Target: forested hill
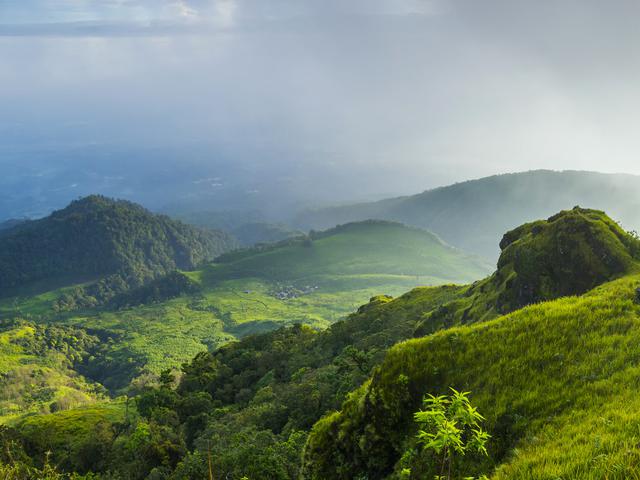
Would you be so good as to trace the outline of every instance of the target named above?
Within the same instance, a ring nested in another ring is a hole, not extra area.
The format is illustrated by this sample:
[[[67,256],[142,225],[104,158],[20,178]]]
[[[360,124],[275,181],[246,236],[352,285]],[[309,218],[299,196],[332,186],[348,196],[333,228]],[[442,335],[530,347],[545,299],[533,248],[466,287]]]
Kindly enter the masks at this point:
[[[7,231],[17,226],[26,222],[27,222],[27,220],[15,219],[9,219],[0,223],[0,232]]]
[[[16,287],[24,287],[33,283],[65,277],[76,283],[81,278],[95,279],[118,273],[131,284],[141,283],[146,279],[178,269],[189,270],[235,247],[235,241],[224,233],[201,230],[163,216],[153,214],[140,206],[126,201],[114,200],[100,196],[90,196],[73,202],[67,207],[39,220],[19,224],[8,230],[0,237],[0,295]]]
[[[503,233],[524,223],[549,216],[560,210],[565,210],[576,205],[604,210],[630,230],[640,230],[640,176],[619,175],[574,171],[555,171],[539,170],[535,171],[494,176],[429,190],[417,195],[389,199],[377,202],[327,208],[301,213],[296,222],[299,227],[325,229],[337,224],[373,218],[399,221],[409,225],[425,228],[437,234],[448,243],[469,252],[481,255],[492,261],[498,258],[499,250],[497,246]]]

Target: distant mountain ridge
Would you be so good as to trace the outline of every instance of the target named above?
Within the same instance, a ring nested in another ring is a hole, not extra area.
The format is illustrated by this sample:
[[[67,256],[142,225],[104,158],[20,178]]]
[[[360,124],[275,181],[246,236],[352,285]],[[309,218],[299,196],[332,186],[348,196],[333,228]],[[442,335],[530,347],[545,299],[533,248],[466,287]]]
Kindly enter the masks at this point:
[[[225,233],[204,230],[192,227],[164,216],[153,214],[139,205],[124,200],[115,200],[100,196],[91,196],[72,202],[69,206],[42,219],[18,224],[0,236],[0,294],[10,289],[65,276],[98,278],[118,274],[133,284],[141,284],[147,279],[179,269],[189,270],[237,246],[236,242]]]
[[[301,231],[292,229],[281,223],[274,223],[259,222],[243,224],[231,232],[240,242],[244,246],[250,246],[265,243],[276,243],[285,239],[303,235]]]
[[[24,223],[28,222],[30,220],[24,219],[10,219],[0,222],[0,232],[5,232],[12,229],[13,228]]]
[[[260,244],[273,243],[304,234],[302,231],[291,228],[285,224],[268,221],[264,215],[257,211],[230,210],[210,211],[174,211],[170,209],[166,214],[183,222],[197,227],[228,232],[238,240],[242,247],[249,247]]]
[[[439,235],[446,242],[471,253],[479,254],[490,260],[496,260],[500,251],[496,247],[503,233],[524,223],[548,217],[558,211],[569,209],[577,205],[606,211],[628,229],[640,229],[640,176],[620,174],[604,174],[595,172],[535,170],[527,172],[498,175],[432,189],[417,195],[393,198],[376,202],[325,208],[304,212],[298,215],[294,223],[301,228],[325,229],[337,224],[368,219],[379,219],[392,220],[427,229]]]

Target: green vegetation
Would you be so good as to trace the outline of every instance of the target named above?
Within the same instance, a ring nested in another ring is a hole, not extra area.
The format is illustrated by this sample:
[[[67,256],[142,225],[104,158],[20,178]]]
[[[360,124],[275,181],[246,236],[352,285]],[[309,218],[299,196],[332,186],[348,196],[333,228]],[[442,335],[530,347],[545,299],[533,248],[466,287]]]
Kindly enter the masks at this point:
[[[485,419],[471,404],[467,392],[459,392],[452,388],[452,392],[450,396],[441,395],[436,397],[430,394],[423,399],[423,408],[414,414],[414,418],[419,428],[417,439],[422,448],[417,455],[426,453],[432,457],[428,459],[430,464],[439,464],[439,474],[435,476],[436,480],[450,480],[452,476],[452,467],[456,456],[464,456],[468,453],[476,453],[488,456],[486,444],[490,436],[482,430],[480,423]],[[403,457],[404,462],[413,463],[417,460],[410,458],[415,455],[414,450],[409,450]],[[403,468],[401,474],[406,477],[415,474],[410,468]]]
[[[165,369],[178,367],[202,351],[214,349],[236,338],[299,323],[322,329],[340,319],[368,299],[381,293],[396,295],[418,285],[473,280],[489,271],[484,264],[446,245],[430,233],[387,222],[366,222],[342,227],[307,237],[289,240],[276,245],[238,251],[224,255],[215,263],[191,272],[174,272],[113,296],[103,307],[65,308],[77,298],[76,290],[86,293],[96,283],[64,288],[27,297],[14,297],[0,300],[0,315],[41,323],[51,323],[86,329],[100,337],[102,349],[82,372],[112,390],[122,392],[133,383],[148,381]]]
[[[601,212],[576,208],[507,232],[501,244],[502,254],[494,275],[466,286],[448,285],[416,288],[397,298],[379,294],[346,318],[335,322],[329,313],[349,308],[347,297],[404,284],[386,282],[440,274],[433,252],[450,265],[450,280],[463,273],[464,261],[473,262],[427,233],[384,222],[354,224],[265,247],[229,253],[204,269],[172,275],[122,297],[121,306],[76,312],[42,313],[50,295],[3,302],[0,308],[47,320],[62,329],[38,332],[37,324],[17,323],[5,328],[6,369],[14,369],[36,352],[44,359],[71,343],[69,335],[81,326],[93,333],[77,341],[70,368],[115,390],[124,388],[137,398],[103,401],[97,392],[90,404],[45,415],[11,417],[0,441],[18,451],[13,464],[0,456],[0,463],[43,469],[47,458],[64,471],[113,480],[241,478],[287,480],[470,478],[514,479],[601,478],[614,479],[639,478],[640,403],[636,398],[640,368],[640,242]],[[421,269],[425,259],[432,259],[433,274]],[[174,368],[186,355],[194,357],[178,371]]]
[[[436,310],[425,315],[416,331],[416,335],[425,335],[451,326],[488,320],[530,304],[563,296],[584,293],[595,286],[632,270],[640,253],[637,239],[625,232],[602,212],[576,208],[561,212],[548,219],[524,225],[505,234],[501,242],[502,251],[496,272],[489,277],[470,286],[464,296],[442,305]]]
[[[176,271],[153,280],[138,288],[126,291],[118,295],[111,299],[107,306],[113,309],[119,309],[141,305],[158,303],[185,295],[194,294],[199,291],[199,285],[187,275],[180,272]]]
[[[96,337],[89,335],[83,330],[60,326],[48,326],[36,325],[20,322],[16,325],[6,327],[0,335],[0,399],[0,421],[8,421],[27,412],[40,413],[63,410],[92,403],[105,396],[105,391],[102,386],[88,381],[77,373],[78,368],[89,360],[90,351],[94,351],[100,340]]]
[[[428,284],[448,282],[462,282],[481,277],[488,269],[486,264],[442,243],[436,236],[422,230],[409,228],[397,223],[376,221],[367,221],[344,225],[319,233],[311,232],[309,236],[286,241],[277,245],[234,252],[218,257],[217,262],[222,268],[208,272],[214,282],[217,275],[226,278],[251,277],[300,285],[304,282],[322,285],[336,276],[344,277],[346,283],[366,285],[384,284],[394,277],[407,283]]]
[[[5,428],[0,431],[0,438],[3,444],[2,461],[10,466],[0,468],[0,473],[4,473],[9,478],[36,480],[51,479],[91,479],[106,478],[113,479],[158,478],[165,468],[175,467],[175,460],[184,454],[184,450],[169,428],[149,424],[139,420],[132,401],[118,400],[110,402],[47,415],[30,416],[16,423],[14,428]],[[98,476],[90,471],[102,471],[108,464],[112,472],[106,477]],[[69,476],[58,473],[58,470],[75,472]]]
[[[393,347],[368,383],[352,394],[340,411],[317,423],[308,443],[305,462],[305,478],[354,478],[362,474],[376,478],[401,473],[402,452],[411,447],[412,415],[426,392],[446,392],[449,387],[474,390],[479,409],[488,412],[488,429],[493,437],[489,443],[490,463],[480,461],[460,462],[460,466],[468,476],[487,472],[504,462],[497,472],[510,471],[506,478],[586,478],[585,473],[592,470],[588,478],[628,478],[634,466],[615,453],[600,466],[591,466],[592,459],[564,451],[564,459],[575,458],[568,464],[547,457],[553,452],[545,452],[538,465],[518,466],[529,442],[538,446],[540,432],[564,416],[599,414],[603,404],[620,402],[614,393],[617,376],[634,370],[634,352],[614,354],[619,341],[633,342],[633,320],[638,314],[635,290],[639,243],[633,236],[626,234],[601,212],[576,209],[557,215],[546,221],[526,225],[506,234],[501,245],[503,251],[496,274],[470,288],[465,296],[442,307],[448,312],[477,303],[483,298],[484,311],[512,310],[528,304],[569,294],[580,294],[600,283],[624,275],[631,275],[603,286],[582,297],[571,297],[522,309],[503,317],[471,327],[454,327]],[[572,434],[589,438],[590,431],[571,428]],[[597,453],[599,440],[591,451],[593,456],[613,454],[614,450]],[[420,330],[442,312],[426,317]],[[518,458],[506,457],[517,446]],[[562,432],[554,430],[552,436],[555,441]],[[629,440],[620,437],[618,446]]]
[[[31,467],[21,463],[14,463],[10,465],[0,464],[0,477],[6,480],[89,480],[97,478],[92,474],[85,476],[74,474],[68,474],[60,473],[58,469],[47,463],[42,469]]]
[[[171,373],[162,374],[159,388],[140,384],[141,393],[136,402],[139,416],[130,415],[130,425],[125,429],[116,422],[112,426],[120,433],[118,442],[110,440],[102,456],[110,460],[98,471],[122,472],[121,466],[131,463],[117,446],[136,431],[139,423],[154,432],[165,432],[159,438],[170,439],[171,449],[182,452],[171,468],[173,478],[208,479],[208,457],[218,478],[265,478],[288,479],[295,478],[300,467],[300,456],[310,428],[326,411],[338,408],[348,393],[366,380],[373,366],[381,362],[387,349],[400,340],[411,337],[420,314],[461,295],[465,287],[443,286],[417,289],[395,300],[385,296],[376,297],[348,318],[321,332],[301,325],[247,337],[210,353],[202,352],[190,363],[184,366],[177,390]],[[67,447],[70,437],[37,425],[21,435],[28,440],[30,456],[40,459],[48,448],[53,448],[53,460],[71,470],[84,472],[82,465],[68,452],[82,449],[84,434],[78,436],[80,440]],[[64,439],[60,445],[35,443],[31,440],[41,429]],[[123,478],[143,478],[159,466],[145,459],[136,474],[127,473]],[[55,418],[69,419],[73,410],[63,416],[50,415],[32,418],[47,425],[60,423]]]
[[[35,415],[27,416],[15,423],[14,427],[20,431],[28,452],[36,453],[36,458],[40,452],[64,452],[62,456],[58,453],[51,458],[60,463],[65,463],[69,461],[66,457],[74,457],[76,447],[80,448],[89,441],[101,424],[115,424],[124,422],[127,408],[125,401],[118,400],[107,403],[101,403],[54,413],[49,415]],[[132,416],[136,413],[132,410],[128,415]]]
[[[487,417],[486,427],[492,438],[488,445],[491,462],[471,462],[462,466],[468,474],[489,473],[499,465],[494,478],[635,478],[638,458],[630,446],[635,442],[639,421],[635,396],[637,371],[640,309],[634,300],[640,276],[629,276],[598,288],[583,297],[572,297],[528,307],[493,321],[469,327],[458,327],[394,346],[369,383],[360,389],[343,405],[341,413],[326,418],[315,426],[306,453],[307,478],[355,478],[359,473],[375,476],[391,474],[414,430],[412,415],[426,392],[446,392],[450,385],[474,391],[474,403]]]
[[[98,279],[102,280],[85,288],[83,293],[75,292],[80,307],[93,306],[132,286],[140,286],[147,280],[177,269],[189,270],[236,246],[232,239],[219,232],[206,232],[149,212],[140,206],[124,201],[117,201],[98,196],[91,196],[71,203],[68,207],[40,220],[23,223],[13,228],[0,237],[0,289],[3,297],[15,294],[37,282],[54,283],[62,278],[67,279]],[[69,305],[71,298],[65,302],[71,309],[76,305]]]

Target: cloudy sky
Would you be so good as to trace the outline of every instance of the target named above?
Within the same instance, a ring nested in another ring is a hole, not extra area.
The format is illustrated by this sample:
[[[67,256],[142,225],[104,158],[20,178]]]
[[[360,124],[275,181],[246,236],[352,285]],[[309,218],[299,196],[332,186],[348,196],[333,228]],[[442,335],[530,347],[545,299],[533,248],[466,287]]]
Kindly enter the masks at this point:
[[[236,175],[252,177],[240,188],[264,188],[262,184],[289,182],[287,187],[326,202],[326,191],[339,200],[415,192],[450,182],[502,172],[544,168],[639,173],[640,55],[639,2],[586,0],[528,1],[500,0],[0,0],[0,163],[19,173],[23,167],[42,177],[44,164],[54,170],[80,150],[76,161],[114,164],[104,177],[125,178],[137,165],[167,171],[191,169],[206,177],[222,171],[210,185],[220,186]]]

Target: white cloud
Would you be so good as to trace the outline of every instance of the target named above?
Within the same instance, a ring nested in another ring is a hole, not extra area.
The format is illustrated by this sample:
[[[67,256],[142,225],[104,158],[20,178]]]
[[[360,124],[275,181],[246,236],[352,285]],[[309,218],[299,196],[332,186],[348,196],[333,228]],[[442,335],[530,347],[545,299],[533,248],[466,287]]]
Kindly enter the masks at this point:
[[[215,3],[216,11],[216,16],[214,22],[218,25],[224,28],[232,28],[235,24],[235,16],[237,9],[237,4],[235,0],[219,0]]]
[[[408,192],[468,176],[541,167],[599,169],[640,173],[636,153],[640,148],[635,129],[640,109],[639,62],[634,46],[640,41],[640,32],[634,23],[639,8],[636,3],[584,1],[528,2],[517,0],[459,0],[424,2],[417,0],[147,0],[39,2],[24,0],[11,12],[0,2],[5,34],[26,35],[0,37],[0,101],[5,116],[24,126],[29,138],[18,140],[17,128],[0,130],[1,141],[32,143],[96,141],[138,145],[211,143],[210,158],[256,158],[258,162],[300,167],[335,164],[370,172],[376,179],[358,186],[362,189]],[[44,5],[37,16],[24,13],[37,5]],[[83,126],[63,129],[65,123]],[[68,15],[58,13],[64,4]]]
[[[261,28],[265,23],[283,21],[298,18],[338,18],[342,16],[389,16],[430,15],[437,11],[435,0],[352,0],[348,2],[340,0],[208,0],[22,0],[18,2],[0,3],[0,36],[48,36],[52,35],[87,36],[160,35],[214,33],[216,28],[227,30],[231,28]]]

